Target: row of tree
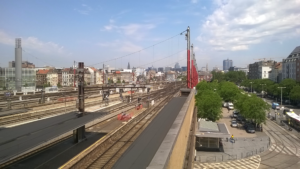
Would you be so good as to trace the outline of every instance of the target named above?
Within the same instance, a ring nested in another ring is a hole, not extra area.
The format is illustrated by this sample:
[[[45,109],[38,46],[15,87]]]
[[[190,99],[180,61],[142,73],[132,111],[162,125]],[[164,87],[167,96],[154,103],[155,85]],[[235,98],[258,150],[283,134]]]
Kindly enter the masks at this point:
[[[292,100],[296,101],[300,101],[300,85],[295,80],[291,79],[285,79],[280,82],[281,83],[276,83],[268,79],[256,79],[254,80],[244,80],[241,84],[241,86],[247,87],[250,92],[255,91],[260,93],[263,91],[265,91],[268,95],[272,95],[276,97],[279,97],[281,94],[281,87],[285,87],[283,88],[282,89],[282,96],[286,98],[290,98]]]
[[[236,109],[239,110],[241,115],[248,120],[252,120],[259,124],[265,122],[266,118],[266,113],[265,115],[266,110],[269,110],[270,106],[264,101],[260,98],[253,94],[246,93],[238,88],[234,83],[226,81],[220,82],[215,81],[208,83],[204,80],[196,85],[197,93],[195,97],[196,101],[196,105],[198,110],[198,117],[208,119],[212,121],[218,121],[222,116],[222,101],[229,102],[233,102]]]
[[[273,96],[278,97],[281,95],[281,90],[280,86],[285,88],[282,88],[282,92],[283,98],[289,98],[290,100],[294,100],[295,103],[300,101],[300,85],[296,80],[290,79],[285,79],[280,82],[281,83],[276,83],[272,81],[269,79],[247,79],[245,72],[241,71],[230,71],[226,73],[225,73],[218,71],[212,71],[213,76],[212,80],[214,81],[221,82],[227,81],[228,82],[232,82],[238,85],[240,85],[246,87],[250,92],[253,91],[260,93],[264,91],[268,94]]]
[[[212,81],[216,81],[215,80],[218,82],[228,81],[233,82],[236,84],[240,84],[242,82],[247,79],[246,73],[242,71],[230,71],[226,73],[225,73],[218,71],[212,71],[212,75],[213,75]]]

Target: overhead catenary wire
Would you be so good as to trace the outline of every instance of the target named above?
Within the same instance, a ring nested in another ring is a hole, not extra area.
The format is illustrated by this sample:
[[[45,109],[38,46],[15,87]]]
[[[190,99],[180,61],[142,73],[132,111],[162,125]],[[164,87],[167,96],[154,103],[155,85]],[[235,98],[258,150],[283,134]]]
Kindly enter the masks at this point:
[[[143,51],[157,45],[169,40],[177,36],[181,35],[181,33],[177,34],[171,37],[161,41],[152,45],[139,50],[128,54],[126,55],[125,55],[111,59],[100,62],[93,64],[92,64],[87,67],[92,67],[92,66],[104,63],[109,62],[115,59],[119,59],[135,54],[141,51]]]
[[[172,54],[160,59],[156,60],[152,62],[147,63],[139,66],[142,66],[140,67],[147,65],[160,61],[172,56],[176,55],[184,51],[186,51],[186,49],[182,49],[184,50],[181,50],[177,52]],[[184,59],[186,59],[185,57]]]
[[[41,61],[45,63],[47,65],[55,67],[53,65],[46,62],[42,60],[37,57],[26,51],[22,48],[22,51],[26,52],[28,54],[36,59]]]

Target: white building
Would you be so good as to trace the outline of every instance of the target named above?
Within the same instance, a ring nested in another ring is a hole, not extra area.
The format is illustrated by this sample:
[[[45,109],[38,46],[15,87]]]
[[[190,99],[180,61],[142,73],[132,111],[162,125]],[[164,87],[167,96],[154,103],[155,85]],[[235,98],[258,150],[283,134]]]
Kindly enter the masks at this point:
[[[50,69],[47,74],[46,79],[47,77],[47,83],[50,83],[50,86],[57,86],[58,82],[58,75],[56,71],[54,70],[56,69]]]
[[[279,83],[281,81],[282,77],[282,64],[281,62],[277,63],[275,61],[275,63],[272,67],[270,72],[269,70],[269,79],[274,82]]]
[[[269,77],[269,71],[271,71],[271,67],[273,66],[275,61],[271,60],[267,60],[269,61],[264,61],[256,62],[252,64],[249,64],[249,73],[248,75],[249,79],[268,79]]]

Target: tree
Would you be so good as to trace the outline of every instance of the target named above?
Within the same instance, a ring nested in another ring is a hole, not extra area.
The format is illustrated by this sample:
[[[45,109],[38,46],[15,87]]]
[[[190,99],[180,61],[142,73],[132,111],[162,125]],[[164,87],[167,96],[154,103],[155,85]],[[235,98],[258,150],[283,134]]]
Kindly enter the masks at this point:
[[[212,81],[217,80],[217,82],[221,82],[224,81],[225,77],[224,78],[224,73],[223,73],[219,71],[212,71],[212,76],[213,74]]]
[[[246,80],[246,73],[242,71],[230,71],[224,74],[224,76],[226,81],[235,82],[233,83],[238,84],[242,83],[243,80]]]
[[[57,84],[57,88],[58,86],[59,88],[63,86],[59,83],[61,82],[58,82]]]
[[[125,83],[125,80],[123,80],[122,83]]]
[[[121,81],[119,77],[117,80],[117,83],[121,83]]]
[[[249,96],[246,94],[242,95],[240,95],[238,96],[236,101],[235,102],[235,107],[239,110],[241,115],[248,120],[253,120],[258,124],[265,123],[266,119],[266,111],[270,109],[270,105],[264,101],[260,98],[253,94],[252,94]]]
[[[209,84],[205,81],[202,81],[196,85],[197,92],[200,93],[201,93],[206,90],[209,90],[210,88]]]
[[[225,101],[229,102],[233,102],[235,99],[238,93],[239,94],[240,94],[240,90],[238,88],[234,83],[230,82],[224,82],[220,83],[220,85],[219,92],[218,92],[223,99]]]
[[[285,79],[278,84],[282,87],[286,87],[282,92],[283,96],[287,96],[292,92],[290,91],[294,88],[293,87],[297,85],[296,81],[292,79]]]
[[[209,120],[214,121],[218,120],[222,117],[222,113],[221,109],[222,101],[221,97],[216,93],[210,90],[205,90],[200,93],[199,91],[195,97],[196,101],[196,105],[198,109],[198,110],[197,114],[199,118],[206,118]]]
[[[295,85],[292,89],[290,93],[291,93],[290,96],[292,100],[296,100],[299,101],[300,99],[300,87],[298,84],[296,87]]]

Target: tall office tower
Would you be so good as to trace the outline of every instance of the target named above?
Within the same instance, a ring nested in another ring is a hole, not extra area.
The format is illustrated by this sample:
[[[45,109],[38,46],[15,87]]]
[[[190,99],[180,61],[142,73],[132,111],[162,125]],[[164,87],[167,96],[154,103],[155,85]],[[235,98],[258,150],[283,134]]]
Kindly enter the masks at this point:
[[[232,60],[226,59],[228,60],[223,60],[223,70],[228,70],[231,66],[232,68],[233,64]]]
[[[21,38],[16,38],[15,41],[15,87],[18,92],[22,91],[21,90],[22,84],[21,86],[22,82],[22,53]]]

